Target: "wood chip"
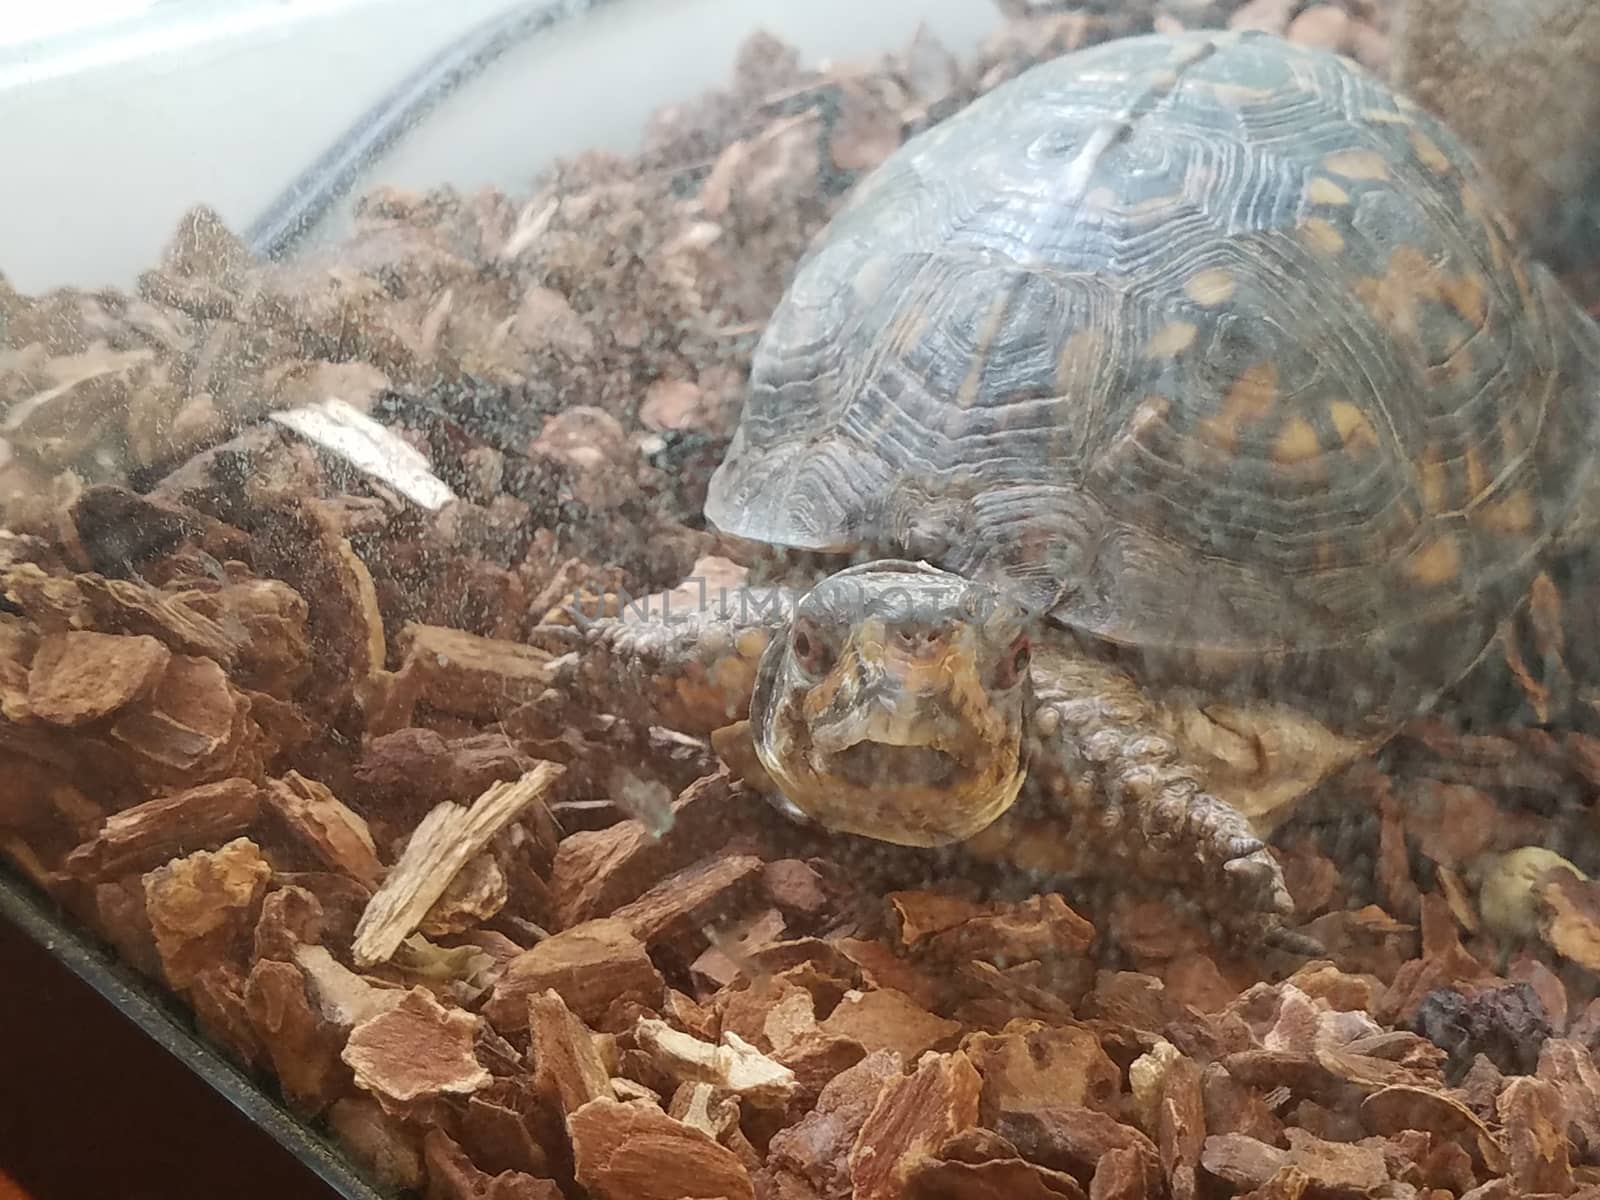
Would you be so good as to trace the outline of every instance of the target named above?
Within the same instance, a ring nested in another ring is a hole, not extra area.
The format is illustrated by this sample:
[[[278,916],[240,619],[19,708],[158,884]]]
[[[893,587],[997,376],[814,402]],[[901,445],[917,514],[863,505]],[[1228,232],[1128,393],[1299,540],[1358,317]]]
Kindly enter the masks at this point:
[[[906,1182],[920,1162],[935,1156],[939,1148],[952,1136],[977,1124],[980,1077],[968,1058],[960,1052],[926,1057],[913,1074],[893,1079],[882,1089],[873,1110],[861,1127],[848,1163],[855,1200],[897,1200],[905,1194]]]
[[[533,1087],[564,1119],[591,1100],[614,1098],[610,1074],[591,1030],[570,1010],[557,992],[547,990],[529,999],[530,1054],[534,1065]]]
[[[140,804],[111,815],[94,838],[78,847],[66,858],[65,867],[72,875],[86,882],[97,882],[159,865],[186,850],[216,845],[248,830],[255,820],[260,806],[260,789],[248,779],[236,778],[192,788]]]
[[[891,1051],[877,1051],[837,1074],[821,1091],[813,1108],[797,1122],[773,1136],[769,1153],[771,1163],[804,1177],[825,1200],[844,1200],[851,1195],[849,1156],[862,1126],[876,1106],[880,1094],[890,1081],[902,1077],[902,1061]]]
[[[924,1051],[952,1046],[961,1033],[961,1025],[928,1012],[906,995],[891,988],[848,993],[835,1010],[820,1026],[822,1033],[858,1042],[870,1052],[892,1049],[906,1062],[915,1062]]]
[[[1540,881],[1535,894],[1540,916],[1539,925],[1540,937],[1556,952],[1591,971],[1600,971],[1600,882],[1578,879],[1565,872],[1555,870]]]
[[[229,680],[220,664],[212,659],[174,655],[148,696],[118,715],[108,732],[110,741],[126,752],[137,776],[151,787],[162,788],[203,783],[237,774],[255,774],[260,768],[246,757],[255,725],[248,719],[249,702]]]
[[[675,1120],[651,1104],[597,1099],[577,1110],[569,1119],[576,1179],[597,1200],[685,1200],[690,1197],[725,1200],[754,1200],[754,1190],[748,1172],[738,1156],[702,1131]]]
[[[443,1006],[426,989],[414,988],[392,1009],[354,1026],[340,1057],[353,1069],[356,1085],[373,1094],[388,1111],[401,1112],[412,1101],[450,1095],[468,1095],[489,1085],[493,1079],[473,1055],[480,1019],[463,1011]]]
[[[358,965],[369,965],[388,960],[403,941],[412,934],[461,869],[490,843],[498,832],[532,806],[541,803],[565,770],[558,764],[542,762],[514,783],[492,785],[467,808],[448,802],[435,807],[417,827],[400,858],[364,912],[356,930],[353,953]]]
[[[973,1033],[961,1045],[982,1077],[981,1110],[985,1124],[990,1126],[1005,1113],[1043,1107],[1071,1109],[1088,1107],[1108,1114],[1120,1107],[1122,1073],[1106,1054],[1092,1030],[1079,1027],[1051,1027],[1037,1021],[1011,1021],[998,1035]]]
[[[1209,1174],[1239,1190],[1262,1187],[1290,1162],[1289,1152],[1241,1134],[1211,1135],[1205,1139],[1200,1163]]]
[[[323,930],[323,909],[315,895],[305,889],[291,885],[277,887],[266,894],[254,931],[253,950],[255,958],[291,961],[300,945],[314,945],[320,940]]]
[[[1408,1129],[1422,1130],[1454,1141],[1470,1154],[1479,1168],[1490,1174],[1502,1174],[1507,1165],[1504,1151],[1491,1129],[1461,1102],[1441,1092],[1407,1085],[1398,1085],[1380,1089],[1362,1101],[1360,1111],[1363,1124],[1371,1132],[1382,1135],[1396,1134]]]
[[[125,636],[75,630],[46,636],[40,642],[29,669],[27,687],[27,710],[39,720],[69,728],[85,725],[111,716],[151,691],[164,674],[172,654],[161,642],[147,635]]]
[[[1132,1156],[1139,1165],[1140,1189],[1153,1195],[1165,1186],[1165,1175],[1156,1144],[1144,1133],[1105,1114],[1088,1108],[1043,1107],[1014,1110],[1000,1114],[993,1127],[1031,1161],[1084,1178],[1094,1174],[1098,1164],[1113,1153]]]
[[[660,880],[725,845],[730,828],[735,828],[750,798],[724,775],[709,776],[688,787],[671,805],[669,829],[654,832],[638,820],[628,820],[601,831],[575,833],[561,840],[549,882],[557,920],[564,927],[611,912],[643,894]]]
[[[1576,1158],[1581,1162],[1600,1162],[1600,1067],[1588,1046],[1575,1040],[1550,1038],[1541,1045],[1537,1069],[1538,1078],[1552,1084],[1560,1095],[1568,1133]]]
[[[347,874],[370,889],[377,889],[384,875],[367,822],[337,799],[327,786],[290,770],[283,778],[270,780],[266,783],[264,799],[268,808],[292,837],[309,850],[329,869]]]
[[[256,962],[246,984],[246,1001],[252,1021],[266,1049],[285,1096],[296,1109],[307,1114],[316,1114],[349,1088],[349,1071],[339,1059],[345,1036],[314,1010],[307,996],[305,976],[295,964],[276,961]]]
[[[614,1002],[630,1000],[652,1008],[660,1003],[666,985],[647,953],[625,923],[612,917],[587,922],[552,936],[514,958],[503,970],[483,1011],[498,1030],[504,1032],[525,1027],[530,997],[554,989],[581,1020],[598,1023]]]
[[[1520,1077],[1509,1081],[1497,1099],[1497,1112],[1504,1128],[1511,1179],[1524,1195],[1544,1194],[1565,1195],[1573,1190],[1574,1183],[1569,1156],[1566,1118],[1560,1090],[1543,1079]]]
[[[304,945],[294,949],[294,962],[304,974],[306,991],[321,1018],[330,1025],[346,1034],[355,1026],[393,1009],[405,998],[406,990],[396,987],[379,987],[351,971],[335,959],[325,947]]]
[[[662,943],[675,947],[680,958],[691,959],[705,943],[699,930],[707,924],[720,924],[737,914],[759,883],[763,863],[753,855],[725,855],[709,858],[667,877],[635,900],[618,908],[612,915],[628,924],[635,937],[652,948]]]
[[[798,1086],[792,1070],[759,1051],[735,1033],[724,1030],[720,1044],[713,1045],[675,1029],[660,1019],[641,1018],[635,1027],[634,1039],[641,1049],[653,1057],[659,1069],[679,1082],[707,1082],[759,1107],[782,1108],[794,1095]]]
[[[144,879],[145,905],[164,975],[175,988],[187,987],[202,970],[237,956],[248,932],[252,930],[272,869],[251,840],[239,837],[214,851],[198,851],[149,873]]]
[[[388,1114],[374,1101],[365,1097],[348,1097],[335,1102],[327,1113],[327,1123],[343,1145],[379,1186],[396,1190],[420,1188],[425,1180],[420,1140],[398,1120]]]

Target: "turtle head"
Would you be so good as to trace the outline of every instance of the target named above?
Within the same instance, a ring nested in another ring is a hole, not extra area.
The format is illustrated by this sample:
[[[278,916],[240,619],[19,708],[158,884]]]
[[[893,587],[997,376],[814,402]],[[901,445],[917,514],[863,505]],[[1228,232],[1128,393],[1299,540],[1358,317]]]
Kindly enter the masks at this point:
[[[1032,702],[1028,619],[1021,608],[997,589],[914,562],[880,561],[842,570],[819,583],[799,601],[786,637],[773,639],[761,661],[751,709],[751,725],[761,763],[790,804],[827,829],[910,846],[935,846],[963,840],[984,829],[1015,802],[1025,775],[1024,732]]]

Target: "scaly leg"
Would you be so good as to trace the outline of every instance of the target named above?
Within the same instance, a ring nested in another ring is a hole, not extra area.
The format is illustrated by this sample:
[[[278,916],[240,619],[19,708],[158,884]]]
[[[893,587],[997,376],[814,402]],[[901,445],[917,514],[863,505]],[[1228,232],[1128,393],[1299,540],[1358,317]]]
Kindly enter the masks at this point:
[[[788,626],[797,596],[788,589],[755,588],[733,590],[716,602],[691,609],[664,611],[653,601],[645,611],[625,611],[621,617],[586,620],[572,627],[541,627],[557,642],[577,645],[552,664],[552,704],[575,706],[582,712],[614,714],[639,725],[657,725],[692,734],[706,735],[747,717],[757,666],[772,636]]]
[[[1042,803],[1019,806],[966,844],[977,855],[1045,875],[1119,875],[1182,889],[1228,933],[1244,942],[1314,955],[1321,947],[1285,926],[1294,909],[1281,872],[1243,812],[1209,792],[1158,708],[1123,671],[1093,661],[1052,655],[1035,670],[1040,684],[1030,749],[1030,783]]]

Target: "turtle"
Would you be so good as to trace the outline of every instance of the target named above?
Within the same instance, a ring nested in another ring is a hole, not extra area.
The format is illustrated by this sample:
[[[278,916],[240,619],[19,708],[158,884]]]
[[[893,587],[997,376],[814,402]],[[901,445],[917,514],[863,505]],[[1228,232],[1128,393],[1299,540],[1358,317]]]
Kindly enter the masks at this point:
[[[819,579],[730,595],[692,612],[590,621],[558,673],[565,696],[701,735],[748,737],[774,804],[831,833],[914,847],[951,847],[1026,871],[1152,880],[1183,891],[1225,935],[1310,953],[1279,864],[1264,842],[1300,798],[1447,701],[1483,662],[1518,651],[1509,632],[1562,556],[1594,545],[1600,429],[1600,331],[1544,266],[1525,253],[1470,150],[1438,120],[1350,60],[1263,32],[1197,31],[1125,37],[1042,61],[910,138],[861,181],[802,254],[754,352],[742,412],[703,505],[708,525],[731,544],[842,563]],[[1517,663],[1546,720],[1561,720],[1561,696],[1529,657]]]

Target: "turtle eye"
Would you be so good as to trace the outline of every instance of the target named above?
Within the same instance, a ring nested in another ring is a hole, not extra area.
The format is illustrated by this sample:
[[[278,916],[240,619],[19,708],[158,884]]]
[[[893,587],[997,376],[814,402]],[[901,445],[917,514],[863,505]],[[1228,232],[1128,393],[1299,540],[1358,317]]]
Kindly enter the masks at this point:
[[[996,686],[1003,688],[1014,687],[1028,672],[1031,661],[1031,643],[1027,634],[1022,634],[1013,640],[1000,664],[996,674]]]
[[[803,618],[796,621],[791,632],[790,649],[795,662],[808,675],[814,677],[826,672],[833,663],[833,652],[815,625],[809,620]]]

